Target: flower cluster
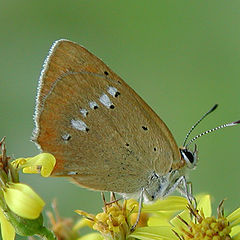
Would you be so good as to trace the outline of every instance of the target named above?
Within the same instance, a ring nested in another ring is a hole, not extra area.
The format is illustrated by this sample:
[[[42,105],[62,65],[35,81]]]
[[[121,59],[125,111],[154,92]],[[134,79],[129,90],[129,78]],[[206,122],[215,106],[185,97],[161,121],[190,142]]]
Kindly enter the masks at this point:
[[[45,236],[49,239],[54,239],[53,234],[46,228],[43,225],[42,211],[45,203],[39,195],[29,186],[25,184],[19,182],[18,167],[14,164],[10,163],[10,159],[6,154],[6,148],[3,138],[0,142],[1,153],[0,158],[0,212],[1,234],[3,240],[11,240],[15,239],[15,235],[16,233],[22,236],[30,236],[36,234],[41,236]],[[15,161],[19,163],[19,160]]]
[[[225,217],[221,203],[218,209],[218,215],[216,219],[213,215],[212,217],[211,201],[209,195],[198,196],[197,207],[193,207],[191,204],[187,203],[186,199],[182,197],[177,197],[171,196],[163,200],[159,200],[151,205],[144,205],[142,211],[145,226],[139,226],[131,233],[131,227],[134,222],[134,217],[138,204],[136,201],[130,200],[125,200],[122,205],[118,202],[116,202],[105,204],[103,212],[96,215],[96,216],[82,211],[78,210],[76,211],[87,219],[81,221],[81,227],[87,225],[93,229],[99,231],[99,234],[90,234],[85,236],[84,239],[95,240],[101,239],[114,240],[126,239],[157,240],[240,240],[240,208]]]
[[[240,207],[232,213],[225,217],[223,211],[222,202],[218,209],[218,217],[216,218],[212,215],[211,200],[209,195],[203,195],[197,197],[197,207],[194,207],[190,204],[186,204],[186,209],[180,213],[176,214],[176,211],[174,217],[167,218],[165,223],[163,223],[163,216],[160,217],[155,214],[150,218],[148,223],[148,227],[138,229],[131,235],[139,239],[149,240],[152,239],[187,240],[231,240],[229,239],[240,240]],[[175,204],[177,205],[180,199],[175,199]],[[163,200],[167,202],[169,199]]]

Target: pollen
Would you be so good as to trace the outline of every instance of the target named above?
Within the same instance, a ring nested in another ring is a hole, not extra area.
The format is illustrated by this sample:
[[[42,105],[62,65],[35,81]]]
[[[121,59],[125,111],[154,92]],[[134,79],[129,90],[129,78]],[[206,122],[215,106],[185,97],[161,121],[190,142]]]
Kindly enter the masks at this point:
[[[228,240],[233,239],[230,237],[231,227],[227,219],[222,215],[217,218],[213,216],[209,217],[204,217],[204,214],[195,210],[192,213],[194,217],[195,222],[193,221],[186,223],[180,216],[179,219],[187,226],[187,230],[186,228],[182,228],[183,235],[183,239],[186,240],[211,240],[209,239],[216,240]]]
[[[131,232],[131,226],[132,226],[131,222],[133,221],[132,217],[133,211],[138,204],[134,199],[133,202],[130,200],[126,200],[121,204],[116,200],[112,202],[104,204],[103,211],[95,216],[80,210],[76,210],[77,213],[85,217],[89,221],[88,225],[93,229],[101,233],[104,239],[114,240],[116,239],[121,240],[125,240]]]
[[[93,229],[100,232],[106,239],[126,239],[126,235],[130,233],[130,227],[128,223],[127,217],[128,213],[126,211],[126,207],[125,202],[122,207],[117,202],[107,205],[105,205],[104,210],[103,212],[98,214],[95,216],[90,215],[78,210],[76,212],[85,217],[90,221]]]

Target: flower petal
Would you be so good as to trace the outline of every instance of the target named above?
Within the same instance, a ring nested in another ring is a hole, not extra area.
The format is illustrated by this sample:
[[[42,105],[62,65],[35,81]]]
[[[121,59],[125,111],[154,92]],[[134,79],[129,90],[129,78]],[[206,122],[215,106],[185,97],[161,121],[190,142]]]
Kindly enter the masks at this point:
[[[227,216],[227,220],[231,223],[232,226],[235,226],[239,224],[240,222],[240,208],[237,209],[233,212]]]
[[[146,203],[142,209],[143,212],[150,212],[148,213],[159,211],[178,211],[186,209],[186,207],[187,203],[188,203],[186,198],[177,196],[170,196],[163,200],[158,200],[152,204],[147,205]]]
[[[83,237],[76,239],[79,240],[104,240],[104,239],[101,234],[97,233],[91,233],[86,235],[83,236]]]
[[[179,216],[187,222],[191,221],[190,214],[188,210],[186,210],[182,212],[173,218],[170,222],[175,228],[174,229],[176,232],[181,233],[182,228],[183,229],[187,230],[187,226],[184,223],[184,222],[179,219]]]
[[[73,231],[77,231],[82,228],[87,226],[91,228],[92,228],[93,224],[93,221],[87,219],[87,218],[83,218],[78,221],[76,223],[73,227]]]
[[[15,230],[14,228],[9,221],[8,221],[3,213],[3,211],[0,207],[0,217],[1,231],[2,239],[5,240],[14,240],[15,238]]]
[[[210,217],[212,214],[211,202],[211,198],[209,194],[201,194],[203,195],[198,195],[197,198],[198,205],[197,205],[199,210],[203,210],[205,217]]]
[[[155,226],[153,227],[149,227],[137,228],[133,233],[128,236],[130,237],[134,237],[143,240],[172,240],[177,239],[176,235],[173,233],[172,228],[173,227],[165,227],[159,226]]]
[[[38,218],[45,204],[38,194],[33,191],[32,188],[25,184],[19,183],[14,183],[10,184],[9,185],[9,186],[4,189],[4,197],[9,208],[15,213],[21,217],[30,219],[34,219]]]
[[[234,228],[233,226],[231,233],[230,234],[232,238],[232,239],[237,240],[239,240],[240,238],[240,226],[235,226]]]
[[[160,212],[155,214],[149,218],[148,222],[148,226],[171,226],[170,222],[169,221],[173,216],[175,212],[176,211],[171,211],[167,212]]]
[[[38,173],[40,172],[43,177],[47,177],[50,176],[53,169],[56,163],[56,159],[55,158],[52,154],[48,153],[42,153],[30,158],[19,158],[12,162],[12,165],[16,168],[23,168],[23,172],[26,173]]]

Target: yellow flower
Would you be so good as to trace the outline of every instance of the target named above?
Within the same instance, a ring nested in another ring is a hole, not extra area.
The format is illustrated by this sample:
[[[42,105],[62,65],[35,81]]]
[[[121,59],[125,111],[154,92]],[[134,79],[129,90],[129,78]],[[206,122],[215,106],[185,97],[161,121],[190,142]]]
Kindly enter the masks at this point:
[[[2,186],[1,196],[0,219],[2,238],[4,240],[13,240],[15,237],[15,231],[21,235],[30,235],[38,231],[38,228],[42,226],[42,219],[40,215],[45,204],[43,200],[27,185],[20,183],[7,183],[6,186]]]
[[[148,222],[147,227],[143,227],[137,228],[134,232],[130,234],[130,237],[134,237],[135,239],[152,240],[171,240],[176,239],[176,236],[172,230],[172,226],[170,222],[171,218],[177,214],[175,213],[187,209],[186,207],[188,203],[186,198],[175,196],[170,196],[163,200],[158,200],[154,203],[150,205],[144,205],[143,212],[147,212],[153,214],[149,218]]]
[[[123,204],[116,201],[109,203],[105,203],[103,212],[96,215],[89,214],[83,211],[79,210],[75,211],[79,214],[85,217],[87,219],[82,219],[77,226],[82,227],[87,225],[93,229],[101,233],[102,237],[109,240],[116,240],[135,239],[134,234],[131,234],[131,228],[136,221],[138,208],[138,201],[131,199],[127,200],[124,200]],[[155,213],[161,214],[161,216],[165,216],[163,222],[167,222],[169,218],[169,212],[171,217],[174,212],[179,211],[185,209],[187,203],[186,199],[179,197],[175,197],[171,196],[166,199],[157,201],[150,205],[145,205],[143,206],[139,222],[134,233],[139,229],[143,229],[148,223],[150,214]],[[84,239],[90,239],[92,238],[87,238],[87,234]],[[94,237],[99,237],[98,235],[94,235]],[[173,235],[174,236],[173,232],[170,230]]]
[[[40,174],[44,177],[49,177],[56,163],[56,159],[55,158],[52,154],[48,153],[42,153],[30,158],[20,158],[13,161],[12,164],[15,168],[22,168],[24,173],[42,173]]]
[[[149,240],[155,239],[162,240],[172,240],[176,239],[187,240],[229,240],[231,239],[236,240],[240,240],[240,207],[232,213],[226,217],[224,217],[222,205],[221,203],[218,209],[218,217],[211,216],[212,213],[210,195],[202,195],[199,199],[196,209],[189,205],[188,210],[185,210],[177,216],[168,222],[168,221],[163,222],[157,215],[153,216],[154,220],[153,222],[150,217],[148,224],[148,227],[140,228],[136,229],[130,236],[134,237],[138,239]],[[191,220],[191,214],[194,217]]]
[[[2,239],[5,240],[14,240],[15,238],[15,230],[11,223],[8,221],[4,214],[2,209],[0,207],[0,217],[1,231]]]
[[[38,194],[33,191],[28,185],[20,183],[10,183],[7,185],[8,186],[3,188],[4,200],[5,198],[6,203],[12,212],[23,218],[31,219],[35,219],[38,218],[45,204]]]
[[[0,215],[1,235],[3,240],[13,240],[16,234],[23,236],[31,236],[35,234],[44,238],[53,240],[55,238],[52,232],[43,226],[43,218],[41,213],[45,203],[28,185],[19,183],[18,167],[22,165],[23,168],[27,167],[38,168],[43,175],[48,175],[52,170],[49,171],[50,167],[54,165],[54,157],[43,155],[35,157],[31,159],[19,159],[15,161],[15,167],[10,162],[10,158],[6,154],[6,147],[4,143],[4,138],[0,142]],[[44,164],[42,160],[50,157],[50,163]]]
[[[176,226],[176,232],[184,237],[181,239],[189,240],[194,239],[199,240],[203,239],[224,240],[232,239],[239,240],[240,230],[239,231],[240,215],[240,208],[239,208],[230,214],[226,217],[224,216],[223,207],[222,208],[223,202],[219,205],[218,210],[218,214],[217,218],[212,215],[211,203],[211,199],[209,195],[205,195],[200,198],[198,205],[196,210],[191,206],[189,206],[189,210],[192,214],[194,218],[195,222],[190,219],[189,214],[183,213],[182,212],[182,216],[174,218],[171,223]]]
[[[87,218],[87,220],[86,224],[87,224],[93,229],[100,232],[102,235],[104,239],[115,240],[125,240],[127,235],[130,233],[130,229],[131,227],[129,224],[128,218],[130,214],[130,212],[127,207],[127,201],[124,201],[123,205],[121,206],[118,202],[114,202],[110,204],[106,204],[103,212],[96,215],[96,216],[92,215],[80,210],[76,210],[77,213]]]

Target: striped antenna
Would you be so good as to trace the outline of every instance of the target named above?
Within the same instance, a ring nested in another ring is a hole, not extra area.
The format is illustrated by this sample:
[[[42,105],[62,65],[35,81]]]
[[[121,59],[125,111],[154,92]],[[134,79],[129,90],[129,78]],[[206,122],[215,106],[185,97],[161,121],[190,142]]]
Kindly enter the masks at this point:
[[[196,136],[189,141],[188,144],[186,144],[185,148],[186,146],[186,150],[190,144],[191,144],[198,138],[209,133],[223,128],[231,126],[236,126],[234,125],[240,124],[240,120],[237,121],[221,125],[212,129],[206,131]]]
[[[183,143],[183,147],[184,147],[187,141],[187,140],[191,133],[202,120],[209,114],[215,110],[218,106],[218,104],[215,104],[212,108],[201,117],[191,128],[187,134]]]

